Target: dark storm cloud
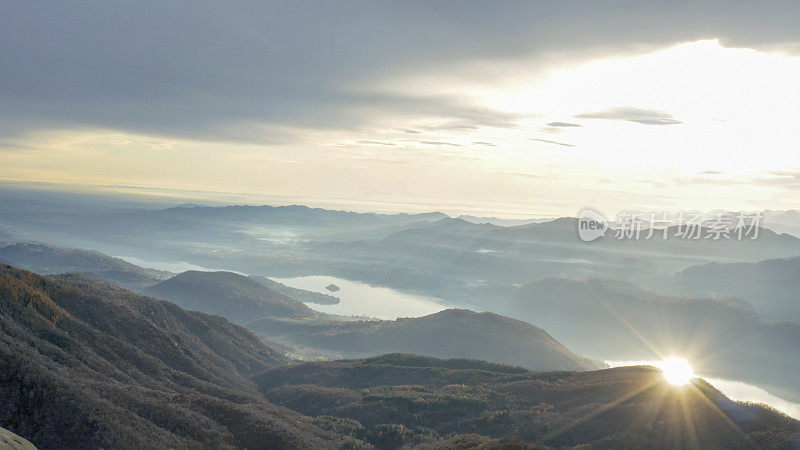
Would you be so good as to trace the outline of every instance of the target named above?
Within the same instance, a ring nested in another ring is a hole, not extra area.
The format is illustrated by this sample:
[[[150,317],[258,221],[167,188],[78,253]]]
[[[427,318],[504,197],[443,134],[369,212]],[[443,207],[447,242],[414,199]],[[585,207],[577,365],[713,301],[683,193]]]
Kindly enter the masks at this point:
[[[576,115],[575,118],[592,119],[602,119],[634,122],[646,125],[670,125],[681,124],[682,122],[676,119],[670,114],[663,111],[630,107],[620,107],[618,108],[612,108],[604,111],[587,113]]]
[[[43,128],[101,127],[190,138],[276,142],[291,141],[294,127],[351,129],[368,126],[375,117],[426,115],[444,116],[466,127],[512,126],[514,116],[475,108],[448,97],[429,98],[363,89],[375,80],[421,72],[452,72],[460,61],[481,61],[486,64],[511,58],[564,55],[574,58],[654,49],[685,41],[719,37],[724,45],[761,48],[796,43],[800,30],[800,4],[793,2],[666,2],[641,4],[626,2],[406,2],[384,1],[321,2],[113,1],[57,2],[5,0],[0,6],[0,134],[22,133]]]

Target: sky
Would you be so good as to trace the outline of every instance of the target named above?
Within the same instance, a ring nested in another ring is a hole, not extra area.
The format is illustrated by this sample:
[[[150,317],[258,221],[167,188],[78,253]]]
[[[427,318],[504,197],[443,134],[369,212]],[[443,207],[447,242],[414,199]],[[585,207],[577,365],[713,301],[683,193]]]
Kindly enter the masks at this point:
[[[221,203],[298,204],[364,211],[427,211],[507,217],[573,215],[586,206],[611,214],[620,210],[800,209],[800,151],[796,132],[800,109],[800,17],[799,2],[591,2],[349,1],[343,2],[93,1],[77,2],[7,1],[0,3],[0,184],[24,188],[129,194]]]

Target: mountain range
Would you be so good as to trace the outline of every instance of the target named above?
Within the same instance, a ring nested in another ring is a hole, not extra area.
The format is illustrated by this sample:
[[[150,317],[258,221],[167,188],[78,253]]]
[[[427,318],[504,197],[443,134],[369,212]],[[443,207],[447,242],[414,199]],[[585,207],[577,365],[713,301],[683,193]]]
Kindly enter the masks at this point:
[[[148,288],[144,292],[157,297],[171,301],[186,309],[201,311],[226,317],[234,323],[243,324],[267,316],[285,317],[298,316],[310,317],[318,314],[301,302],[269,288],[249,277],[231,272],[213,272],[187,271]]]
[[[271,401],[309,415],[341,417],[353,421],[350,430],[354,437],[363,437],[383,448],[397,448],[403,445],[428,448],[527,448],[518,439],[540,448],[770,448],[791,447],[797,444],[798,422],[764,407],[733,402],[703,380],[695,379],[687,386],[677,387],[666,384],[659,371],[651,367],[629,367],[588,372],[559,372],[537,373],[514,367],[467,360],[442,360],[411,355],[391,354],[362,360],[310,363],[277,367],[253,378],[259,389]],[[435,446],[439,436],[454,436],[446,446]],[[486,438],[507,439],[500,442],[486,442]],[[480,436],[463,436],[469,432]]]
[[[166,279],[174,275],[170,272],[144,268],[120,259],[95,251],[72,248],[57,247],[51,245],[28,243],[17,243],[0,248],[0,262],[43,274],[53,274],[71,272],[76,272],[133,289],[142,288]]]
[[[800,322],[800,262],[800,256],[790,258],[770,259],[757,262],[720,263],[716,262],[692,266],[668,276],[642,278],[638,282],[658,292],[685,296],[718,298],[737,297],[747,302],[762,314],[772,320]]]
[[[800,423],[765,407],[734,402],[700,379],[683,388],[668,385],[655,368],[635,367],[596,371],[532,372],[524,368],[474,360],[445,360],[405,354],[391,354],[360,360],[296,364],[269,348],[251,332],[220,317],[185,310],[172,303],[150,298],[77,274],[44,276],[2,265],[0,275],[0,393],[6,401],[0,410],[0,426],[43,448],[138,448],[155,446],[177,448],[392,448],[408,445],[430,448],[532,448],[536,446],[675,447],[790,447],[797,439]],[[443,332],[480,334],[482,321],[506,324],[564,352],[548,334],[531,325],[493,315],[448,311],[411,323],[410,332],[433,328],[442,317],[457,319]]]
[[[345,440],[315,424],[314,419],[271,404],[258,394],[248,377],[285,362],[281,356],[262,344],[252,333],[217,316],[185,311],[174,304],[132,294],[125,290],[72,275],[48,278],[2,265],[0,269],[0,372],[0,396],[5,399],[0,414],[0,425],[20,435],[41,448],[145,448],[154,446],[175,448],[308,447],[337,447]]]
[[[794,294],[797,288],[796,257],[752,263],[716,263],[694,266],[670,276],[638,278],[638,282],[659,292],[648,291],[630,283],[605,280],[546,279],[518,287],[497,288],[485,284],[485,308],[538,325],[577,353],[609,360],[654,360],[673,354],[689,355],[704,374],[752,382],[788,399],[800,399],[794,382],[800,375],[796,348],[800,340],[797,323],[783,322],[798,312]],[[226,272],[188,272],[164,281],[153,280],[153,271],[95,252],[19,243],[0,250],[6,261],[47,272],[63,269],[82,270],[85,275],[110,281],[136,279],[139,292],[175,302],[185,308],[221,315],[241,325],[253,326],[273,346],[297,358],[365,357],[387,352],[409,352],[441,357],[464,357],[514,363],[537,369],[530,354],[517,352],[526,341],[509,338],[505,351],[479,350],[485,343],[478,333],[454,339],[459,334],[435,333],[436,327],[459,329],[455,324],[479,319],[441,315],[424,326],[423,318],[394,321],[349,322],[313,311],[300,301],[264,286],[265,279]],[[490,335],[504,336],[515,327],[511,318],[499,316],[495,322],[504,326],[489,326],[488,316],[478,316]],[[452,219],[435,225],[440,230],[471,229],[472,224]],[[570,225],[557,221],[538,225],[559,234]],[[482,225],[489,231],[499,229],[492,225]],[[402,279],[402,273],[394,272],[395,279]],[[141,287],[147,279],[154,285]],[[325,296],[319,293],[306,293],[310,296]],[[155,271],[166,277],[173,274]],[[476,313],[461,311],[462,316]],[[274,321],[269,328],[260,326]]]
[[[800,322],[773,322],[764,319],[745,302],[736,299],[682,298],[665,296],[648,291],[630,283],[604,280],[579,281],[552,278],[519,287],[503,306],[498,302],[497,309],[524,320],[533,320],[573,350],[606,360],[662,360],[678,354],[692,361],[696,371],[705,375],[750,382],[793,401],[800,401],[800,392],[796,382],[800,377]]]
[[[391,353],[411,353],[436,357],[477,359],[500,363],[513,364],[536,370],[589,370],[598,368],[598,364],[588,359],[575,354],[543,330],[529,323],[487,312],[479,313],[461,309],[449,309],[433,314],[416,318],[403,318],[392,321],[379,321],[295,320],[269,317],[249,323],[246,327],[260,334],[293,344],[334,352],[341,357],[359,357]]]

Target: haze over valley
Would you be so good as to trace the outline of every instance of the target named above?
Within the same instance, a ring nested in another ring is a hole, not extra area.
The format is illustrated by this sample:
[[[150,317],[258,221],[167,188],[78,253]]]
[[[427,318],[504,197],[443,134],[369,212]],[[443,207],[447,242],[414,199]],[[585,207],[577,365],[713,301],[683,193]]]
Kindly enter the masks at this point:
[[[524,449],[800,449],[800,157],[796,132],[800,111],[800,2],[784,0],[748,1],[404,1],[81,1],[5,0],[0,9],[0,449],[288,449],[475,450]]]
[[[473,358],[543,370],[605,367],[603,361],[658,361],[675,354],[686,358],[704,375],[747,384],[789,402],[800,402],[796,381],[800,327],[790,319],[799,312],[793,301],[799,278],[791,273],[800,239],[763,228],[758,240],[627,242],[608,237],[596,243],[582,243],[575,238],[576,218],[561,218],[521,225],[477,223],[439,213],[387,215],[354,213],[294,206],[222,207],[182,206],[164,209],[114,209],[83,215],[67,241],[124,255],[137,254],[132,260],[153,263],[157,268],[145,268],[102,253],[45,244],[19,243],[0,248],[0,262],[41,273],[77,272],[178,304],[184,308],[219,315],[250,329],[291,357],[303,359],[353,358],[399,352],[446,358]],[[562,346],[592,363],[544,363],[540,356],[524,356],[528,339],[513,319],[519,319],[561,342],[547,346]],[[51,224],[28,222],[13,239],[30,242],[34,236],[57,240],[70,220],[66,217]],[[255,222],[263,229],[282,229],[292,242],[254,239]],[[167,268],[193,268],[179,274],[163,269]],[[92,233],[80,231],[91,220]],[[473,315],[471,311],[505,315]]]

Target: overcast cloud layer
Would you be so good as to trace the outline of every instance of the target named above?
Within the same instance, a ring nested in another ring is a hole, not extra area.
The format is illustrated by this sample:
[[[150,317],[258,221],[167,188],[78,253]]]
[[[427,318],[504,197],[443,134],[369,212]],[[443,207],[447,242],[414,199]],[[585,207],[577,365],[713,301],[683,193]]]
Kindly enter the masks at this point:
[[[346,209],[400,211],[441,209],[451,213],[503,216],[573,214],[587,204],[607,209],[656,208],[735,209],[800,207],[782,192],[796,188],[800,163],[795,130],[800,95],[800,2],[468,1],[224,2],[216,1],[56,2],[0,1],[0,182],[65,189],[111,190],[224,202],[301,203]]]
[[[0,7],[0,109],[1,133],[10,134],[42,128],[98,127],[191,138],[275,142],[292,138],[286,131],[296,127],[353,129],[368,126],[375,113],[397,115],[435,115],[469,123],[502,126],[512,123],[514,117],[475,108],[449,96],[415,96],[369,88],[374,81],[410,74],[460,71],[475,62],[485,67],[511,59],[540,58],[544,62],[631,51],[706,38],[720,38],[724,46],[794,49],[800,29],[799,2],[725,2],[489,2],[283,2],[133,1],[46,2],[28,1],[4,1]]]

